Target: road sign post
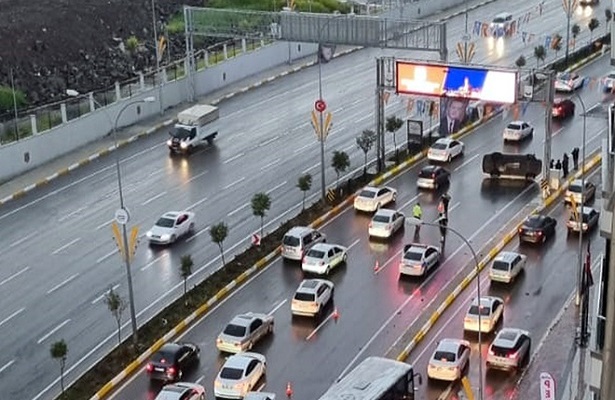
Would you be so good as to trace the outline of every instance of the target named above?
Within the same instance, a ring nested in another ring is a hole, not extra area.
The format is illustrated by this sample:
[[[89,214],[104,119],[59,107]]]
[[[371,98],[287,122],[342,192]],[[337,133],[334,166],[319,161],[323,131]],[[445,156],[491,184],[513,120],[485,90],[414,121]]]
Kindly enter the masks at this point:
[[[541,372],[540,377],[540,390],[541,400],[555,400],[556,385],[555,381],[553,377],[550,373],[546,372]]]

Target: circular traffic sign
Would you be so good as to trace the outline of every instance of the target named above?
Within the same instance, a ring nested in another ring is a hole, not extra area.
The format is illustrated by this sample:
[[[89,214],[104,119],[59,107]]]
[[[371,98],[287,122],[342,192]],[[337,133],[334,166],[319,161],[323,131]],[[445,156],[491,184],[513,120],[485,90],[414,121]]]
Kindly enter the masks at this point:
[[[118,224],[122,225],[126,225],[128,223],[129,219],[129,214],[127,209],[123,208],[116,210],[115,215],[115,220]]]
[[[315,101],[315,110],[319,112],[324,112],[326,109],[326,104],[324,100],[320,99]]]

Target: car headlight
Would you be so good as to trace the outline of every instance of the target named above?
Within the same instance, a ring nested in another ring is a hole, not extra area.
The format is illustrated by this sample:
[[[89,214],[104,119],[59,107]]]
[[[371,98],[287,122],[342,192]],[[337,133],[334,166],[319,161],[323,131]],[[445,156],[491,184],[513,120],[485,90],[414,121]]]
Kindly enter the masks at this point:
[[[168,139],[166,143],[167,143],[168,146],[172,146],[172,140],[170,139]]]
[[[215,380],[214,385],[216,388],[220,388],[222,385],[220,381],[219,380]]]
[[[166,241],[170,239],[170,235],[168,234],[163,234],[162,236],[161,234],[161,239],[162,241]]]
[[[146,236],[146,237],[150,238],[152,237],[152,233],[151,231],[147,231]]]
[[[185,142],[181,142],[180,145],[180,146],[182,149],[186,149],[188,146],[189,145]]]

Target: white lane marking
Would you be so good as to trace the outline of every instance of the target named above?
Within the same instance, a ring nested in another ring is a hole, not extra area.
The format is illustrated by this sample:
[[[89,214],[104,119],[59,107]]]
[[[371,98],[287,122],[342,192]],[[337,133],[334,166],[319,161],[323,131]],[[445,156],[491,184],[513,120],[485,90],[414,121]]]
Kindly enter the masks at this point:
[[[93,305],[97,303],[103,299],[110,291],[110,290],[106,290],[106,291],[101,294],[101,295],[94,299],[91,303]],[[120,286],[120,284],[116,284],[110,289],[114,291],[116,291]]]
[[[279,139],[280,137],[281,136],[276,136],[263,142],[258,145],[258,147],[263,147]]]
[[[347,152],[348,152],[354,149],[357,145],[356,144],[352,144],[348,146],[346,146],[346,147],[342,149],[342,151]]]
[[[313,169],[314,169],[319,166],[318,165],[314,165],[302,171],[302,174],[306,174],[307,173]]]
[[[282,158],[277,158],[277,159],[265,165],[260,168],[261,171],[264,171],[280,163],[281,159]]]
[[[0,322],[0,327],[24,311],[25,309],[23,306],[22,308],[14,312],[5,318],[1,321]]]
[[[97,259],[96,262],[98,264],[117,253],[118,253],[118,249],[117,248],[112,251]]]
[[[208,231],[210,227],[211,226],[208,226],[203,229],[195,233],[191,236],[186,239],[186,242],[189,242],[195,239],[195,238],[203,233]]]
[[[478,158],[480,154],[476,154],[462,163],[461,165],[454,169],[454,171],[457,171],[464,167],[473,161],[477,158]]]
[[[13,359],[1,367],[0,368],[0,374],[1,374],[6,370],[12,365],[14,364],[15,360],[16,359]]]
[[[22,274],[26,272],[31,267],[26,266],[26,267],[4,279],[5,280],[0,281],[0,286],[4,285],[5,284]]]
[[[66,190],[100,174],[110,169],[115,168],[115,164],[103,168],[100,170],[88,175],[69,184],[53,191],[19,207],[7,213],[0,216],[0,220],[2,220],[44,200],[62,192]],[[123,162],[139,157],[143,154],[152,150],[161,144],[157,144],[134,154],[120,161]],[[108,176],[115,175],[112,174]]]
[[[143,206],[147,205],[156,200],[160,198],[165,195],[168,192],[164,191],[160,193],[140,204]]]
[[[224,161],[223,160],[223,164],[227,164],[231,162],[244,156],[244,153],[240,153],[236,155]]]
[[[57,249],[53,252],[52,251],[52,255],[55,255],[81,240],[81,238],[76,238],[76,239]]]
[[[59,325],[46,334],[37,341],[37,344],[41,344],[43,342],[60,329],[71,321],[71,319],[67,319]]]
[[[271,316],[272,315],[281,307],[287,302],[287,299],[283,299],[280,303],[275,306],[275,307],[267,314]]]
[[[314,144],[313,142],[306,145],[300,147],[295,150],[294,150],[293,154],[296,154],[302,152],[307,148],[313,145]]]
[[[206,197],[202,199],[187,207],[186,210],[190,210],[206,201],[208,198]]]
[[[560,127],[560,128],[552,132],[552,137],[554,137],[558,135],[563,131],[564,127]]]
[[[14,242],[9,245],[9,248],[12,248],[26,241],[31,238],[39,232],[37,231],[35,231],[31,233]]]
[[[200,384],[201,384],[201,382],[205,379],[205,375],[203,375],[199,377],[195,382],[195,383]]]
[[[232,211],[227,214],[227,216],[231,217],[232,216],[250,205],[249,203],[246,203]]]
[[[169,253],[165,253],[163,254],[149,262],[139,269],[142,271],[144,271],[146,270],[157,262],[164,258],[168,256]]]
[[[58,219],[58,222],[62,222],[75,215],[86,209],[88,207],[81,207],[64,216]]]
[[[288,181],[283,181],[283,182],[275,186],[267,191],[266,190],[266,194],[270,194],[276,190],[284,186],[287,182]]]
[[[195,180],[208,173],[208,170],[206,170],[194,176],[186,181],[186,183],[189,183]]]
[[[400,210],[403,209],[409,205],[417,200],[421,195],[421,194],[415,196],[403,204],[399,207]]]
[[[351,249],[361,241],[361,240],[362,239],[358,238],[352,242],[347,248],[349,250]]]
[[[48,289],[47,294],[50,294],[61,288],[61,287],[65,285],[76,278],[78,275],[79,277],[79,273],[75,273],[60,283],[53,287],[49,290]]]
[[[245,179],[245,177],[243,177],[223,187],[223,190],[225,190],[230,188],[244,181]]]
[[[111,219],[101,224],[96,227],[96,230],[100,230],[102,228],[110,225],[115,219]]]
[[[335,308],[310,334],[306,337],[305,341],[310,341],[313,336],[317,334],[317,333],[333,316],[335,312]]]

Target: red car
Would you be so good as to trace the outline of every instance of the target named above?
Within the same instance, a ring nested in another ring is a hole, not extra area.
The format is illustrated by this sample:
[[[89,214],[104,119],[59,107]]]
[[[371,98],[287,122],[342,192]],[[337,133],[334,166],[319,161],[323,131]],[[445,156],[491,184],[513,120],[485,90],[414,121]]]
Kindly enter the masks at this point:
[[[566,118],[574,115],[575,111],[575,103],[569,99],[558,98],[554,100],[552,111],[552,118]]]

